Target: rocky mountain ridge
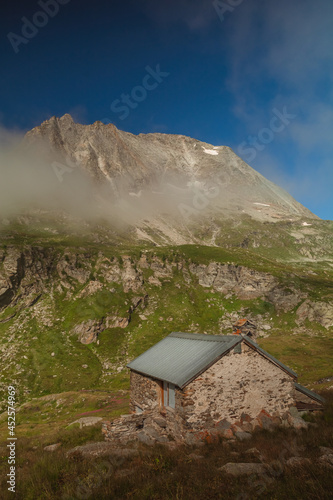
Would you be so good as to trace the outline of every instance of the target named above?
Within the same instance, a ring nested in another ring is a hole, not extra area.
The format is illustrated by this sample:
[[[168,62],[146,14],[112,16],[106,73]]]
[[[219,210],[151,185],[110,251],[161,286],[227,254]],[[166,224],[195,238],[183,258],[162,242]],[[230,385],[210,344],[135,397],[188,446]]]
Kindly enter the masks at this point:
[[[287,192],[262,176],[243,161],[228,146],[214,146],[185,136],[156,133],[135,135],[119,130],[112,124],[104,125],[101,121],[90,125],[83,125],[75,123],[71,116],[67,114],[60,118],[53,117],[27,133],[25,137],[25,145],[31,148],[43,148],[49,160],[58,162],[56,174],[61,176],[61,181],[70,175],[77,168],[87,174],[96,184],[107,186],[111,195],[116,199],[124,197],[152,197],[156,206],[160,203],[169,210],[176,204],[189,207],[193,213],[200,212],[207,206],[204,197],[208,199],[210,207],[214,207],[225,215],[244,213],[261,220],[271,220],[292,217],[304,217],[317,218],[307,209],[293,199]]]

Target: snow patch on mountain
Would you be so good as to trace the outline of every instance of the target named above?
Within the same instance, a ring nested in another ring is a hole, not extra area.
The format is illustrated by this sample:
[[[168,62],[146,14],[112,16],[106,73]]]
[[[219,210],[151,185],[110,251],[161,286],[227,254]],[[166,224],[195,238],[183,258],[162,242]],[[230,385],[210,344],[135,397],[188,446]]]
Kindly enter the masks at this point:
[[[213,150],[211,149],[207,149],[203,147],[204,152],[207,154],[214,155],[218,155],[219,153],[217,151],[213,149]]]

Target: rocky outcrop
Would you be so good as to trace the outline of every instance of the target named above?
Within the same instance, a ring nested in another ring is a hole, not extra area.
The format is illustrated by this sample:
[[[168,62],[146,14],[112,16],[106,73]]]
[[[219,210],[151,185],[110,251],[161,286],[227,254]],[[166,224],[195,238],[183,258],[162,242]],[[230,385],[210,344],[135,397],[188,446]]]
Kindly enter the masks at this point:
[[[73,330],[74,334],[78,335],[78,340],[83,344],[90,344],[96,342],[98,338],[98,336],[105,328],[102,320],[90,320],[81,323],[75,326]]]
[[[52,251],[38,247],[31,247],[21,250],[13,246],[9,246],[4,250],[0,250],[0,310],[10,305],[15,305],[19,300],[19,308],[28,307],[35,303],[37,297],[48,289],[47,283],[50,276],[53,265],[53,258]]]
[[[268,293],[278,285],[278,280],[271,275],[263,273],[240,266],[222,264],[215,262],[211,262],[207,265],[201,264],[200,265],[192,264],[189,265],[190,272],[197,277],[201,286],[212,288],[224,294],[232,292],[236,294],[241,299],[245,300],[262,296]]]
[[[129,325],[130,321],[130,317],[131,316],[127,317],[110,316],[106,318],[106,327],[107,329],[112,328],[125,328]]]
[[[61,279],[65,279],[72,278],[76,281],[82,284],[86,283],[89,277],[91,266],[87,260],[77,255],[70,252],[65,252],[62,258],[58,261],[57,266],[57,270]]]
[[[296,314],[298,319],[296,321],[298,325],[304,324],[305,320],[309,320],[311,322],[317,322],[327,329],[333,326],[333,307],[332,303],[320,302],[313,302],[309,300],[305,300],[297,310]]]
[[[175,262],[152,255],[142,254],[140,258],[135,259],[127,254],[120,257],[107,258],[100,252],[97,258],[83,252],[77,253],[68,249],[61,254],[52,249],[37,247],[27,247],[22,250],[10,246],[0,251],[0,310],[18,303],[21,309],[30,306],[46,293],[49,294],[53,288],[60,293],[66,293],[65,299],[72,300],[76,287],[84,285],[76,299],[85,298],[102,291],[106,284],[116,284],[122,286],[124,293],[129,294],[135,293],[137,297],[144,297],[146,285],[161,288],[165,280],[173,279],[178,272],[182,273],[185,285],[190,287],[197,282],[204,288],[215,290],[228,299],[233,295],[242,300],[259,298],[273,304],[277,311],[292,311],[302,300],[306,299],[297,310],[297,322],[300,327],[307,319],[311,322],[317,322],[326,328],[333,327],[333,308],[330,303],[310,301],[304,293],[292,287],[284,287],[274,275],[232,264],[225,264],[214,262],[207,264],[198,264],[179,259]],[[137,307],[145,308],[144,300],[137,304],[129,306],[125,315],[113,309],[105,319],[108,328],[126,328],[131,320],[131,315]],[[266,318],[252,317],[250,313],[249,318],[257,323],[259,335],[265,335],[265,331],[270,329]],[[221,328],[231,328],[229,318],[220,318]],[[152,274],[144,276],[148,269]],[[238,318],[230,317],[231,322]]]
[[[44,294],[49,294],[53,288],[60,293],[66,292],[66,299],[71,300],[77,286],[84,285],[77,298],[89,297],[103,290],[105,284],[117,284],[122,286],[124,293],[143,297],[145,293],[145,286],[163,287],[163,281],[173,279],[176,273],[182,272],[184,282],[188,287],[197,282],[200,286],[214,290],[229,298],[233,295],[242,300],[248,300],[259,298],[273,304],[276,310],[287,312],[292,310],[304,300],[297,310],[297,325],[304,325],[305,320],[319,323],[327,329],[333,327],[333,308],[330,303],[321,301],[315,302],[308,299],[305,293],[293,287],[283,286],[275,276],[242,266],[212,262],[208,264],[198,264],[179,259],[175,262],[152,255],[143,254],[137,259],[125,254],[120,257],[107,258],[100,252],[97,258],[83,252],[79,253],[67,249],[64,253],[58,253],[54,250],[37,247],[27,247],[22,250],[10,246],[0,251],[0,310],[16,304],[18,297],[20,308],[28,307]],[[136,307],[144,307],[143,302],[141,304],[129,306],[126,316],[112,310],[108,316],[108,328],[126,328],[130,322],[132,314]],[[269,325],[265,324],[266,319],[249,317],[258,324],[258,331],[271,329]],[[148,269],[152,274],[143,276]]]
[[[225,295],[232,293],[242,300],[248,300],[261,297],[270,302],[278,309],[286,312],[291,310],[300,302],[302,295],[296,290],[288,291],[280,285],[278,279],[272,275],[244,267],[231,264],[228,265],[215,262],[211,262],[207,265],[201,264],[200,265],[190,264],[189,267],[190,272],[197,277],[201,286],[213,289]]]
[[[12,301],[19,286],[24,276],[24,257],[22,253],[14,247],[9,247],[6,251],[2,251],[0,255],[0,262],[2,262],[2,272],[0,275],[0,308],[8,306]]]
[[[140,290],[143,284],[143,279],[141,270],[136,270],[132,265],[132,261],[131,257],[127,256],[123,256],[123,270],[121,278],[123,285],[124,292],[127,293],[130,291],[136,292]]]
[[[111,260],[103,257],[100,253],[99,258],[96,266],[97,268],[108,283],[115,283],[122,284],[124,292],[127,293],[131,291],[136,292],[140,291],[144,283],[143,276],[141,269],[135,269],[132,257],[125,255],[121,257],[121,262],[119,259],[115,258]]]

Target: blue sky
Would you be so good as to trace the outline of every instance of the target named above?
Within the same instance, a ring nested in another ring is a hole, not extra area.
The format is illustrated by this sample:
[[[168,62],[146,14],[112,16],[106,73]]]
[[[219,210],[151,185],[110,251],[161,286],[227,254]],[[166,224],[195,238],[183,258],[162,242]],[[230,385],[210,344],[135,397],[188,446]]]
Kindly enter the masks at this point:
[[[91,123],[97,120],[111,121],[119,128],[133,133],[156,132],[188,135],[215,145],[228,145],[254,168],[289,191],[298,200],[323,219],[333,219],[333,2],[329,0],[278,0],[208,0],[124,0],[120,1],[50,0],[16,0],[0,7],[2,69],[0,79],[0,124],[7,129],[28,130],[54,115],[59,116],[69,112],[80,123]]]

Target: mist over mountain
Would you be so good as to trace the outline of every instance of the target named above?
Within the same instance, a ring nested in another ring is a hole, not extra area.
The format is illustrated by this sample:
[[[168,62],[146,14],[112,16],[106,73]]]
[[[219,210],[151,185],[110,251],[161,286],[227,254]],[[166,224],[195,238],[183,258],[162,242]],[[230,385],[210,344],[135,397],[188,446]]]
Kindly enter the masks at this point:
[[[243,161],[228,146],[214,146],[185,136],[156,133],[134,135],[117,129],[114,125],[97,122],[91,125],[76,124],[69,114],[59,118],[53,117],[27,133],[23,143],[34,155],[38,150],[42,157],[53,187],[57,191],[65,192],[68,185],[73,184],[72,195],[79,203],[84,198],[80,194],[81,186],[77,179],[92,193],[98,194],[100,202],[114,204],[106,209],[119,215],[119,211],[133,211],[138,218],[167,213],[185,219],[206,211],[217,211],[223,216],[233,216],[243,213],[260,220],[275,220],[302,216],[317,218],[284,190],[261,175]]]

